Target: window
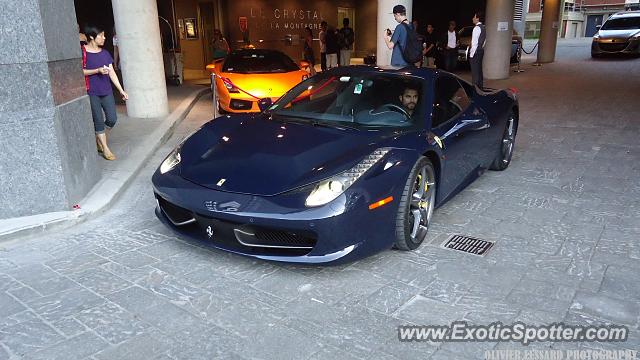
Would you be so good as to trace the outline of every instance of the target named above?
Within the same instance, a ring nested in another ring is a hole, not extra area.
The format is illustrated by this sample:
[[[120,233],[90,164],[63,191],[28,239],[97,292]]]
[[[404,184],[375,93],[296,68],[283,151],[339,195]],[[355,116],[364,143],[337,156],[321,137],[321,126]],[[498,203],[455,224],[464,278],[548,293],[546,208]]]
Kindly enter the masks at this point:
[[[469,106],[471,102],[465,90],[455,78],[451,76],[442,74],[437,80],[435,87],[435,100],[433,105],[432,128],[435,128],[455,117],[462,112]]]
[[[406,127],[423,126],[424,112],[423,99],[425,95],[423,89],[423,80],[417,77],[394,74],[378,73],[366,73],[362,74],[335,76],[319,74],[301,83],[288,92],[271,107],[272,115],[284,117],[292,117],[312,121],[334,124],[349,125],[355,127]]]

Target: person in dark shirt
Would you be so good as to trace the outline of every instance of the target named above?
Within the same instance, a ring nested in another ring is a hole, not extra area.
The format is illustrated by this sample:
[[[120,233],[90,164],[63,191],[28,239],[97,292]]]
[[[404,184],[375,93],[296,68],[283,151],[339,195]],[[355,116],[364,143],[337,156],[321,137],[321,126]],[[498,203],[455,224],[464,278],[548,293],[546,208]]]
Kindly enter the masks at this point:
[[[85,45],[86,55],[86,61],[83,65],[83,72],[89,79],[88,91],[94,126],[98,151],[102,153],[103,157],[108,160],[115,160],[116,158],[109,148],[107,141],[107,134],[117,121],[117,117],[114,97],[112,91],[111,82],[115,85],[124,100],[128,100],[128,95],[122,87],[115,73],[113,66],[113,59],[107,50],[102,49],[105,41],[105,33],[102,29],[93,26],[89,26],[84,30],[89,44]]]
[[[434,34],[434,28],[431,24],[427,24],[427,30],[424,36],[423,51],[423,62],[422,66],[429,68],[435,68],[435,64],[436,50],[437,40]]]
[[[325,36],[326,48],[326,59],[327,63],[326,68],[330,69],[338,66],[338,56],[339,48],[337,32],[333,26],[329,26],[327,29],[327,32]]]

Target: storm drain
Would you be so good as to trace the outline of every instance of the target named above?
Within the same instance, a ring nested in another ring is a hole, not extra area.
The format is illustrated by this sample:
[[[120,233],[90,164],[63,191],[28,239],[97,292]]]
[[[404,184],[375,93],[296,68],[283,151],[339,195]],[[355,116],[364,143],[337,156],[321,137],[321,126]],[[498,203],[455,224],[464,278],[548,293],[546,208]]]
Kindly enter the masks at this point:
[[[444,242],[443,247],[449,249],[460,251],[471,254],[480,256],[484,256],[492,247],[495,243],[471,237],[462,235],[457,235],[452,235]]]

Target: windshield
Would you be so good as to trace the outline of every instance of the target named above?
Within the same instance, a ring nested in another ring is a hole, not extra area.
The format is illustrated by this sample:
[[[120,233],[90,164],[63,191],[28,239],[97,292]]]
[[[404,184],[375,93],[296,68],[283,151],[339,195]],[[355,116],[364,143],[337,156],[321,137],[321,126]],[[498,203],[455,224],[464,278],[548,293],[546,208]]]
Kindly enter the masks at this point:
[[[640,16],[636,17],[630,17],[611,19],[607,20],[602,27],[602,30],[623,30],[640,29]]]
[[[423,118],[424,88],[422,79],[413,76],[378,73],[371,73],[360,75],[345,75],[341,76],[317,75],[301,83],[288,92],[269,109],[273,115],[283,116],[313,123],[333,124],[337,126],[364,127],[405,127],[422,126],[425,121],[418,121]]]
[[[299,70],[299,68],[286,54],[276,51],[254,50],[243,50],[233,53],[228,56],[224,63],[222,71],[232,73],[244,73],[248,74],[255,73],[282,73]]]

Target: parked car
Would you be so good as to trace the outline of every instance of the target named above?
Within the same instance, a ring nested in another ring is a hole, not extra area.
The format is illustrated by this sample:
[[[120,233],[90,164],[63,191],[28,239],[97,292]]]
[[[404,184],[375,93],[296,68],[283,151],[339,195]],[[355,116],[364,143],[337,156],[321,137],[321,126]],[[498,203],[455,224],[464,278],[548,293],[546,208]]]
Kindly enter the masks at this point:
[[[592,57],[598,57],[609,54],[625,54],[640,55],[640,11],[630,11],[618,13],[613,15],[600,27],[598,31],[593,37],[591,52]]]
[[[208,65],[207,69],[216,75],[215,84],[218,104],[221,110],[234,113],[251,112],[259,112],[260,110],[257,103],[259,99],[269,97],[275,101],[291,88],[307,78],[309,74],[304,68],[310,65],[306,62],[296,63],[289,57],[281,51],[250,48],[244,48],[232,52],[225,58]]]
[[[461,29],[458,33],[459,44],[458,51],[458,62],[463,63],[468,63],[469,52],[471,47],[472,33],[475,26],[468,26]],[[512,39],[511,52],[510,59],[510,63],[514,64],[519,62],[521,57],[521,52],[522,38],[516,34],[512,34]]]
[[[259,114],[226,115],[210,121],[176,147],[161,164],[153,176],[153,190],[158,203],[156,213],[159,219],[180,234],[213,247],[256,258],[297,263],[325,263],[350,261],[394,247],[403,250],[415,250],[425,240],[434,210],[463,189],[487,169],[503,170],[510,166],[519,119],[518,98],[512,90],[503,90],[486,93],[450,73],[426,68],[384,69],[364,65],[335,68],[312,77],[293,88],[272,105],[268,98],[260,102],[264,112]]]

